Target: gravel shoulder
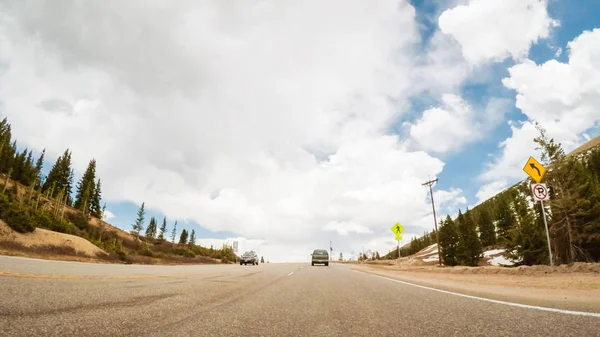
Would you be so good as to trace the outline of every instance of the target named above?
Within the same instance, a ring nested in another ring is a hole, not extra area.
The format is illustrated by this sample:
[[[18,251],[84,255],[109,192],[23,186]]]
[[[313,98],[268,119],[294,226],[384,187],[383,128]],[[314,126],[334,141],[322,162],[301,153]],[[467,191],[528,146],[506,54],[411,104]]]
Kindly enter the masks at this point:
[[[430,287],[499,300],[571,310],[577,310],[595,312],[600,312],[600,274],[595,272],[531,272],[527,274],[479,273],[465,273],[437,272],[411,268],[400,268],[396,266],[374,265],[353,265],[353,269]]]

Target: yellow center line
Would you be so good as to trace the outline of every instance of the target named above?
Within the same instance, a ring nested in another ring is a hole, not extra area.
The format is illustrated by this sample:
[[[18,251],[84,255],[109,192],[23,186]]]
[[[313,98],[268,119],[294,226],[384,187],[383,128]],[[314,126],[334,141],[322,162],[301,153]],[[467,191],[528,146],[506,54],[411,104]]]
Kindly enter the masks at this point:
[[[165,274],[143,275],[69,275],[47,274],[18,273],[7,272],[0,271],[0,277],[34,278],[43,279],[133,279],[152,278],[169,277],[188,276],[194,274]]]

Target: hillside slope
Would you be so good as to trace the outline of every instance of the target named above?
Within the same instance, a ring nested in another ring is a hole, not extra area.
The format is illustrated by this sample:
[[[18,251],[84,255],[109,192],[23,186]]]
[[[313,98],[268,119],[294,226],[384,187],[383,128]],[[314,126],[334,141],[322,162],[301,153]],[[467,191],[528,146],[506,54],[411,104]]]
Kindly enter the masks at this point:
[[[237,258],[230,247],[208,248],[190,244],[179,244],[142,236],[136,237],[130,233],[92,216],[87,216],[77,209],[63,204],[56,210],[57,201],[35,191],[31,196],[31,189],[0,174],[0,198],[4,206],[28,215],[30,219],[43,219],[46,223],[34,223],[35,231],[27,233],[20,233],[14,230],[0,216],[0,254],[28,256],[43,258],[71,260],[75,257],[107,262],[153,264],[196,264],[235,263]],[[55,217],[55,210],[61,215]],[[2,188],[6,183],[6,189]]]
[[[600,135],[592,139],[581,145],[567,154],[567,156],[573,156],[593,148],[600,145]]]
[[[396,260],[396,263],[401,266],[434,266],[439,264],[437,244],[433,244],[416,253]],[[491,247],[483,252],[483,258],[479,261],[479,266],[512,266],[514,263],[508,260],[503,257],[504,249],[495,247]]]
[[[54,252],[58,254],[63,253],[71,253],[72,255],[89,257],[94,258],[100,255],[107,255],[107,253],[87,240],[83,238],[73,235],[51,231],[46,229],[38,228],[29,233],[19,233],[11,229],[4,221],[0,220],[0,249],[3,248],[9,250],[18,246],[30,252],[47,253]]]

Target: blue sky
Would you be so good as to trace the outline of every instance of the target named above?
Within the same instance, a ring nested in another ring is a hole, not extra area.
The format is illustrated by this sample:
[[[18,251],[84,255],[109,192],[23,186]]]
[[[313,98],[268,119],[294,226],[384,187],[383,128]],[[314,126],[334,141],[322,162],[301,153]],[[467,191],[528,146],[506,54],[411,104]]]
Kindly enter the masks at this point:
[[[600,27],[598,1],[534,0],[502,0],[410,1],[417,12],[393,0],[370,3],[367,11],[360,2],[328,6],[318,3],[275,2],[261,7],[249,2],[239,2],[240,9],[217,21],[193,19],[198,13],[226,11],[219,1],[163,4],[134,3],[127,7],[106,3],[94,7],[65,5],[57,11],[46,11],[43,0],[28,7],[17,5],[1,10],[0,39],[4,43],[0,63],[0,114],[8,116],[20,146],[47,151],[46,172],[66,147],[72,149],[77,181],[91,157],[96,157],[112,224],[129,231],[141,202],[146,201],[147,218],[167,216],[170,229],[177,219],[179,229],[194,229],[204,244],[238,237],[277,256],[302,259],[315,241],[326,247],[330,240],[346,254],[363,248],[385,250],[395,246],[388,228],[398,220],[405,225],[407,240],[432,228],[431,209],[423,181],[438,175],[436,205],[440,215],[452,214],[526,177],[520,169],[529,155],[535,155],[530,119],[540,120],[551,135],[571,148],[584,140],[584,134],[597,135],[600,118],[594,113],[595,81],[580,74],[596,71],[594,48],[600,33],[587,31]],[[141,29],[155,33],[158,17],[164,32],[147,39],[136,33]],[[580,58],[571,65],[566,45],[571,41]],[[128,19],[106,28],[105,22],[117,12]],[[330,158],[315,157],[313,153],[330,153]],[[85,31],[77,26],[85,20]],[[546,66],[548,60],[561,62]]]
[[[600,2],[588,0],[575,0],[571,1],[549,1],[548,11],[552,17],[560,21],[561,26],[554,30],[550,38],[532,46],[529,53],[529,58],[539,64],[554,59],[565,63],[568,59],[568,55],[565,51],[568,43],[584,31],[600,27]],[[444,171],[439,176],[439,188],[446,189],[453,187],[459,187],[464,190],[466,198],[471,202],[477,199],[475,195],[482,184],[475,178],[485,169],[485,164],[489,161],[489,157],[499,153],[498,144],[512,134],[507,123],[502,123],[480,142],[469,144],[458,151],[443,157],[446,164]],[[510,59],[494,66],[493,75],[488,83],[472,85],[466,82],[462,92],[463,96],[471,102],[476,102],[482,98],[491,95],[505,97],[511,99],[513,103],[506,112],[506,120],[526,121],[527,117],[514,105],[514,91],[506,88],[501,84],[501,80],[508,76],[507,68],[516,63]],[[434,1],[410,1],[416,8],[422,24],[427,27],[427,31],[430,35],[435,29],[428,17],[439,10]],[[562,48],[563,52],[558,58],[556,54],[556,47]],[[598,134],[597,128],[592,134]]]

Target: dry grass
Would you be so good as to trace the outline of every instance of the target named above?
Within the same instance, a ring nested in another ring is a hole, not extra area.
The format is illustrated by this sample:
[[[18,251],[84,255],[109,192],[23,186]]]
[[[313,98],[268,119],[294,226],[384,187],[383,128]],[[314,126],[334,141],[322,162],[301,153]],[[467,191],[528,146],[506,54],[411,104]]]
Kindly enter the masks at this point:
[[[87,256],[79,252],[72,247],[65,246],[43,245],[38,245],[30,246],[24,245],[19,242],[6,240],[2,240],[0,243],[0,248],[9,251],[16,251],[28,253],[32,253],[36,255],[56,255],[79,256]]]

